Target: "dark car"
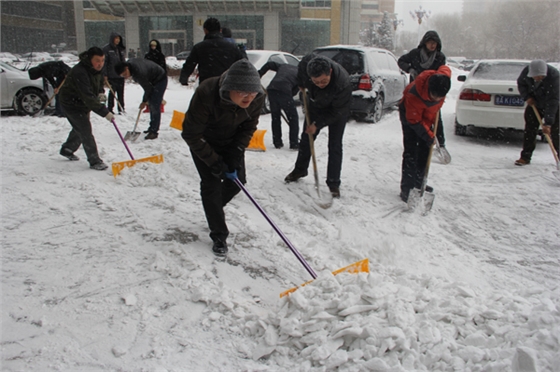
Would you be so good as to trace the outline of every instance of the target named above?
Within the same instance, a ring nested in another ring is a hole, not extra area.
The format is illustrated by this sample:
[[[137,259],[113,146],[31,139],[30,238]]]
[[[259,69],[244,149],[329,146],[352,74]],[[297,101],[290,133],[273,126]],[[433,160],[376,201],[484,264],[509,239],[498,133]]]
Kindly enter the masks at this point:
[[[351,108],[351,114],[356,120],[375,123],[381,119],[384,109],[396,105],[401,98],[408,81],[407,76],[398,66],[396,57],[388,50],[370,47],[341,45],[334,45],[315,49],[314,53],[330,58],[344,67],[349,73],[353,91],[353,98]]]
[[[186,60],[190,53],[190,51],[184,51],[179,53],[175,56],[177,60]]]

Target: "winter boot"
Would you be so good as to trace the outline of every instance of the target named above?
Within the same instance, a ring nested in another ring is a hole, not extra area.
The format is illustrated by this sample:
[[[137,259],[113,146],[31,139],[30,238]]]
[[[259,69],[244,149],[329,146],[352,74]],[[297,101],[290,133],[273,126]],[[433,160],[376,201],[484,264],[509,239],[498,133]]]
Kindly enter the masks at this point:
[[[298,169],[294,169],[292,172],[285,177],[285,182],[287,183],[294,182],[308,175],[307,171],[302,172],[297,170]]]
[[[215,240],[213,243],[212,252],[217,256],[226,256],[228,251],[227,243],[224,241],[219,240]]]
[[[340,198],[340,192],[339,187],[334,186],[330,186],[329,188],[332,196],[334,198]]]
[[[520,166],[528,165],[530,164],[530,160],[526,160],[526,159],[521,158],[516,161],[515,160],[515,165]]]
[[[72,161],[78,161],[79,159],[79,157],[78,157],[68,150],[64,149],[61,149],[60,154],[61,155]]]
[[[90,169],[99,170],[105,170],[109,167],[102,161],[100,161],[94,164],[90,165]]]

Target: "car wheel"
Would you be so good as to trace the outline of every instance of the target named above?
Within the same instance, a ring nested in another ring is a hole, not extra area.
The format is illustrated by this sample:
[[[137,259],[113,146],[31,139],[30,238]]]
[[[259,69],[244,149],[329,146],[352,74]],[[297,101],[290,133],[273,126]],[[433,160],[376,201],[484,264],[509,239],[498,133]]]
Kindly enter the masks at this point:
[[[20,115],[34,115],[43,108],[47,101],[47,99],[43,93],[40,90],[28,88],[24,89],[18,93],[15,99],[15,107],[17,111]]]
[[[383,114],[383,109],[384,99],[382,94],[378,94],[378,95],[373,104],[371,111],[366,115],[364,120],[367,122],[372,123],[376,123],[380,121]]]
[[[467,126],[462,125],[457,122],[457,120],[455,120],[455,134],[459,136],[466,136],[467,134]]]
[[[265,100],[265,102],[262,109],[261,113],[263,114],[267,114],[271,112],[270,107],[270,103],[268,95],[266,95]]]

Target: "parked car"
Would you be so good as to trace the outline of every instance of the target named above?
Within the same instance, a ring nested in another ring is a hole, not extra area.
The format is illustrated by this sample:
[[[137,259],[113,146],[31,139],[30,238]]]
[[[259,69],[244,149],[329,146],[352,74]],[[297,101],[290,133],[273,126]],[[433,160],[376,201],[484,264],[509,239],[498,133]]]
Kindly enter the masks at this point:
[[[351,106],[351,114],[356,120],[375,123],[379,121],[383,114],[383,110],[397,104],[401,98],[408,81],[406,74],[398,67],[397,58],[388,50],[370,47],[341,45],[334,45],[314,49],[315,53],[332,59],[344,67],[349,73],[353,91],[353,98]]]
[[[464,82],[456,103],[455,135],[466,135],[469,127],[498,128],[520,130],[524,130],[524,113],[525,103],[517,88],[517,79],[524,67],[529,66],[530,60],[479,60],[468,75],[461,75],[456,78]]]
[[[19,61],[18,57],[11,53],[7,52],[0,52],[0,61],[8,63]]]
[[[67,64],[72,65],[73,65],[79,62],[79,57],[71,53],[63,52],[59,53],[50,53],[51,57],[53,57],[55,61],[62,61]]]
[[[43,108],[47,101],[47,97],[43,87],[43,79],[33,80],[30,79],[27,71],[20,70],[4,62],[0,62],[0,96],[1,104],[0,109],[5,110],[15,110],[22,115],[33,115]]]
[[[30,52],[21,55],[19,60],[24,60],[28,62],[40,62],[53,61],[54,59],[49,53],[45,52]]]
[[[186,60],[190,53],[190,51],[184,51],[179,53],[175,56],[177,60]]]
[[[269,61],[273,61],[279,63],[292,64],[290,65],[298,66],[300,60],[292,54],[286,52],[266,50],[248,50],[246,52],[249,60],[256,68],[258,70],[264,66]],[[266,74],[261,77],[261,83],[266,89],[277,72],[269,70]],[[270,104],[267,96],[263,110],[264,113],[270,113]],[[299,95],[294,96],[297,105],[300,102]]]
[[[466,58],[467,57],[446,57],[446,65],[451,66],[449,67],[454,67],[459,69],[461,67],[462,63]]]

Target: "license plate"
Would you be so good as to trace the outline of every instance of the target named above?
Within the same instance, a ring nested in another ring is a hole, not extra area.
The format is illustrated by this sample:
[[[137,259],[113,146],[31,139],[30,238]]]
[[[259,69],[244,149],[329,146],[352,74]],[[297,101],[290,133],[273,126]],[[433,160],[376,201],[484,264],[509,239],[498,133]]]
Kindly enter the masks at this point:
[[[495,98],[495,102],[494,100],[495,105],[510,106],[523,106],[525,102],[521,96],[513,95],[496,95]]]

